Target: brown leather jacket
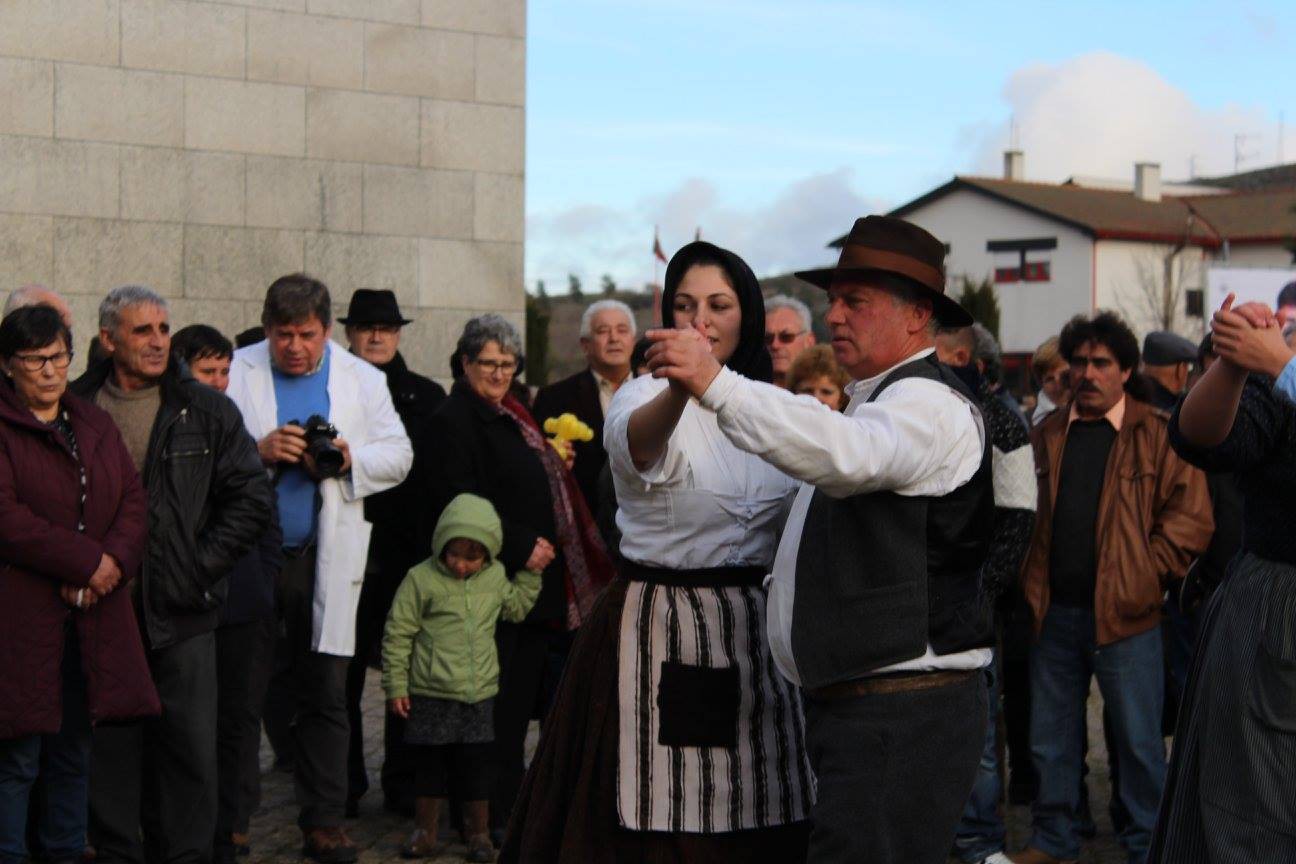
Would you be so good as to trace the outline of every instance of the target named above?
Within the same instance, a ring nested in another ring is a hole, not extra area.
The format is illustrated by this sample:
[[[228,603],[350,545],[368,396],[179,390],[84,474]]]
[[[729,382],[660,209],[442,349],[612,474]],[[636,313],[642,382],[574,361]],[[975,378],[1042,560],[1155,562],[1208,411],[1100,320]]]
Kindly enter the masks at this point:
[[[1108,459],[1097,519],[1097,571],[1094,603],[1097,645],[1105,645],[1148,630],[1158,625],[1166,583],[1183,577],[1192,561],[1206,549],[1215,527],[1204,473],[1180,459],[1168,444],[1168,415],[1127,396],[1123,422]],[[1049,565],[1055,499],[1070,411],[1064,405],[1032,431],[1039,490],[1037,520],[1023,572],[1023,590],[1034,614],[1035,631],[1038,636],[1050,602]]]

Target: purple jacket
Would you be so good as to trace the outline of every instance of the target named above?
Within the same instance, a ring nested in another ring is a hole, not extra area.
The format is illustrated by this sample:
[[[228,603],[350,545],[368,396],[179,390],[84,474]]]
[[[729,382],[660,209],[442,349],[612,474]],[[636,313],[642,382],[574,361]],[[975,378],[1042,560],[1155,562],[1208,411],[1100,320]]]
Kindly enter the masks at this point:
[[[63,399],[87,473],[83,508],[78,465],[60,433],[33,417],[7,382],[0,382],[0,670],[0,739],[57,732],[61,723],[61,666],[69,615],[77,626],[91,722],[159,715],[160,705],[149,671],[127,582],[85,611],[72,610],[58,594],[61,583],[85,587],[106,551],[119,562],[126,580],[136,577],[147,532],[145,492],[116,426],[103,410],[67,392]],[[84,520],[85,531],[77,532],[78,519]]]

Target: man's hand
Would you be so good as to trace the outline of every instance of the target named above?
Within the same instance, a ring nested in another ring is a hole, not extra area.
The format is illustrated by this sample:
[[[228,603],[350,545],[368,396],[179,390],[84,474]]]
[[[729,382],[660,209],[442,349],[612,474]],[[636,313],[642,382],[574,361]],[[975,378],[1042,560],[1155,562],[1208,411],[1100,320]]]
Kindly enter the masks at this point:
[[[721,365],[712,354],[710,341],[699,328],[657,329],[648,331],[645,336],[654,343],[645,355],[653,378],[664,378],[681,387],[692,396],[700,398],[721,370]]]
[[[343,456],[342,466],[337,476],[345,475],[352,468],[352,461],[348,442],[340,436],[332,440],[333,445],[339,449]],[[301,463],[309,475],[317,481],[323,479],[319,476],[317,466],[313,457],[308,453],[303,451],[301,458]]]
[[[123,576],[121,569],[115,560],[105,552],[96,570],[89,579],[89,587],[92,592],[100,597],[105,596],[117,587]]]
[[[550,542],[541,536],[536,541],[535,547],[523,568],[538,573],[542,572],[554,559],[556,555],[554,548]]]
[[[306,446],[306,442],[303,428],[294,424],[286,424],[269,433],[257,443],[258,452],[263,463],[267,466],[273,466],[280,463],[296,464],[300,462]]]
[[[403,719],[408,719],[410,714],[410,698],[406,696],[389,699],[388,704],[390,713]]]
[[[62,584],[59,589],[61,598],[68,606],[82,610],[88,609],[98,602],[99,596],[92,590],[68,584]]]

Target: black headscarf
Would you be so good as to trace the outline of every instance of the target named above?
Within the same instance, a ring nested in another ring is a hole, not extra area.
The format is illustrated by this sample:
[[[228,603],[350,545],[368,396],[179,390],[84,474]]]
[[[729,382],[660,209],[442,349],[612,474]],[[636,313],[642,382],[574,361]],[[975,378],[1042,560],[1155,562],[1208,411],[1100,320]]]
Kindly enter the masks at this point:
[[[704,241],[696,241],[686,245],[677,251],[667,266],[662,301],[663,327],[675,328],[673,302],[675,293],[686,272],[694,265],[716,265],[724,271],[739,300],[742,319],[739,342],[734,352],[725,365],[747,378],[768,383],[772,381],[772,361],[765,344],[765,310],[763,296],[754,273],[744,260],[734,253]]]

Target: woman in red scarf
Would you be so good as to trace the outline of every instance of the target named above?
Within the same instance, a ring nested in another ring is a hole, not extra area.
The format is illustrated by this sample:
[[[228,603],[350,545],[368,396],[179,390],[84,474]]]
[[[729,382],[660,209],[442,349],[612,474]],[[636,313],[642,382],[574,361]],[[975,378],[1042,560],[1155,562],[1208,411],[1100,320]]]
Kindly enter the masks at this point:
[[[499,623],[497,633],[501,670],[500,692],[494,707],[498,772],[490,810],[493,835],[502,835],[524,774],[524,744],[528,722],[556,682],[551,657],[563,657],[571,635],[588,616],[599,590],[613,578],[613,566],[570,469],[548,442],[525,406],[510,391],[523,363],[521,339],[515,328],[499,315],[487,314],[468,321],[451,362],[456,383],[432,420],[428,452],[434,454],[434,463],[414,468],[425,472],[432,501],[432,521],[451,498],[465,492],[479,495],[493,503],[503,522],[504,540],[499,559],[510,573],[526,568],[543,573],[542,591],[534,609],[522,624]],[[464,812],[468,829],[479,814]]]

